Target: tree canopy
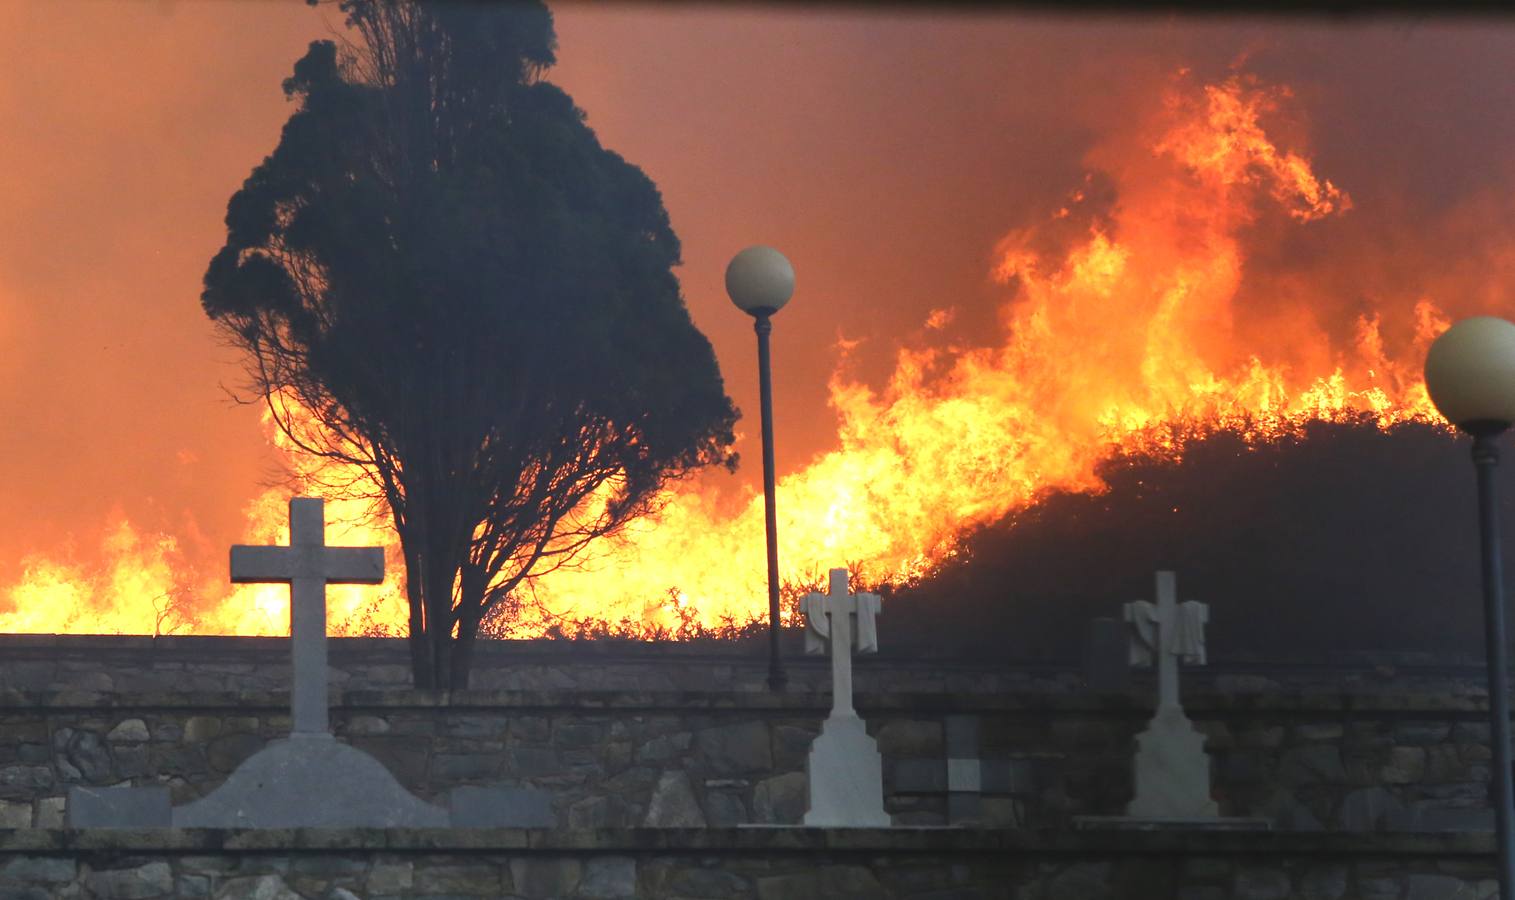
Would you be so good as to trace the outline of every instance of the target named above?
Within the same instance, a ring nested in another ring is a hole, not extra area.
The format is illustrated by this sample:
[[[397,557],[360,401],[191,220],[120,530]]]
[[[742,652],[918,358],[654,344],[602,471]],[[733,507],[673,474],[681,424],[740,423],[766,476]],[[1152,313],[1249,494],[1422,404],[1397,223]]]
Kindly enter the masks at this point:
[[[246,354],[254,385],[288,435],[306,451],[355,467],[373,496],[388,504],[405,558],[413,656],[418,687],[465,687],[472,643],[481,618],[529,578],[573,558],[581,547],[643,513],[667,481],[709,464],[731,464],[735,410],[725,394],[711,345],[690,320],[675,274],[681,251],[656,187],[641,170],[601,145],[568,95],[541,77],[555,57],[551,17],[542,3],[464,4],[344,0],[352,43],[313,42],[283,88],[298,104],[276,147],[229,201],[226,243],[209,264],[202,299],[205,311]]]

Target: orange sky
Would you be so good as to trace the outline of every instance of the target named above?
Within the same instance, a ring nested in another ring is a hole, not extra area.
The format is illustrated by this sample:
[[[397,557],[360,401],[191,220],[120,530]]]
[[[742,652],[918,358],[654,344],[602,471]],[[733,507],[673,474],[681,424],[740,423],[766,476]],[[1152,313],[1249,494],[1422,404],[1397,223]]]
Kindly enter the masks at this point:
[[[1436,289],[1451,312],[1509,307],[1515,254],[1515,24],[1481,20],[1328,22],[1053,18],[996,12],[937,14],[895,10],[555,4],[561,64],[548,76],[571,92],[605,143],[645,169],[659,185],[684,248],[683,288],[696,323],[713,341],[731,394],[744,413],[740,483],[759,484],[755,368],[750,321],[727,303],[720,276],[732,252],[757,241],[781,247],[795,263],[800,289],[775,323],[777,428],[781,474],[800,466],[837,440],[826,388],[841,338],[861,341],[849,358],[862,380],[886,376],[898,344],[922,341],[931,309],[958,310],[945,338],[970,346],[995,323],[994,248],[1008,231],[1042,219],[1081,178],[1098,138],[1149,105],[1160,84],[1182,65],[1215,79],[1235,65],[1294,90],[1299,119],[1272,123],[1354,198],[1355,210],[1308,233],[1262,243],[1239,315],[1267,317],[1270,299],[1308,280],[1346,330],[1356,312],[1388,295],[1387,327],[1407,329],[1413,296]],[[218,344],[198,305],[199,277],[221,241],[225,201],[272,146],[290,109],[278,87],[307,42],[341,26],[335,10],[272,0],[118,2],[0,0],[0,460],[0,581],[8,582],[27,553],[86,554],[121,516],[218,560],[245,529],[243,507],[273,472],[257,413],[226,398],[241,377],[235,354]]]

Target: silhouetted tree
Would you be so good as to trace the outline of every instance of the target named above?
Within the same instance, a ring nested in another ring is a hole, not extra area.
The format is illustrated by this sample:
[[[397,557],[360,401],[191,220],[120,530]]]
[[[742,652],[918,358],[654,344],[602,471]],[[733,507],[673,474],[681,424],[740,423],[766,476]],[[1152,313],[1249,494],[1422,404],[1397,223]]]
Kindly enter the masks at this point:
[[[341,8],[358,37],[348,45],[314,41],[283,88],[298,104],[277,146],[229,201],[226,242],[204,276],[203,308],[247,354],[254,383],[286,434],[306,451],[356,467],[367,494],[388,503],[405,557],[414,676],[418,687],[464,688],[479,620],[524,580],[566,562],[588,542],[643,514],[665,481],[714,462],[730,465],[735,411],[726,396],[712,349],[690,320],[673,271],[681,252],[655,185],[636,167],[601,146],[568,95],[541,78],[555,58],[551,13],[539,2],[503,4],[343,0]]]

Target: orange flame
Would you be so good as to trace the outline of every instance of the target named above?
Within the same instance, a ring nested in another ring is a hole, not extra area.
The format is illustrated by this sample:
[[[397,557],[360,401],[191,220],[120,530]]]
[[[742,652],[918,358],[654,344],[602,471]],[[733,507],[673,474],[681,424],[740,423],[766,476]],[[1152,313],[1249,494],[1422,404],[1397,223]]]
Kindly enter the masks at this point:
[[[1256,228],[1314,229],[1352,209],[1349,195],[1315,174],[1306,156],[1278,146],[1263,127],[1291,95],[1241,75],[1196,90],[1182,71],[1144,133],[1113,138],[1089,155],[1089,177],[1038,224],[1013,230],[998,243],[991,275],[1006,291],[999,339],[987,346],[922,346],[899,349],[892,378],[878,391],[849,377],[845,361],[829,383],[839,446],[778,483],[780,557],[790,575],[859,562],[874,579],[903,581],[951,553],[956,535],[1059,490],[1100,491],[1097,465],[1120,452],[1180,455],[1183,447],[1161,427],[1183,421],[1264,440],[1297,430],[1311,420],[1340,420],[1366,412],[1384,427],[1410,419],[1438,421],[1418,373],[1425,347],[1450,323],[1429,297],[1416,300],[1412,338],[1390,342],[1376,313],[1357,319],[1353,339],[1338,348],[1308,302],[1281,296],[1263,315],[1241,316],[1246,236]],[[709,488],[690,483],[667,491],[660,511],[592,550],[577,566],[540,579],[532,589],[547,608],[577,615],[663,626],[693,610],[708,625],[727,615],[742,620],[766,607],[762,498],[749,489],[732,515]],[[123,522],[100,552],[104,563],[92,569],[44,560],[29,561],[23,579],[0,594],[0,631],[152,632],[169,628],[210,633],[279,634],[287,627],[287,590],[276,587],[227,588],[223,570],[202,576],[186,565],[172,538],[141,536]],[[375,628],[403,634],[405,615],[394,552],[383,589],[333,588],[331,619],[336,634]],[[364,524],[363,505],[348,500],[328,507],[332,544],[395,543],[388,528]],[[248,543],[286,541],[285,492],[268,491],[249,505]],[[933,339],[947,340],[957,311],[942,305],[923,322]],[[529,634],[545,623],[528,619],[520,627]]]

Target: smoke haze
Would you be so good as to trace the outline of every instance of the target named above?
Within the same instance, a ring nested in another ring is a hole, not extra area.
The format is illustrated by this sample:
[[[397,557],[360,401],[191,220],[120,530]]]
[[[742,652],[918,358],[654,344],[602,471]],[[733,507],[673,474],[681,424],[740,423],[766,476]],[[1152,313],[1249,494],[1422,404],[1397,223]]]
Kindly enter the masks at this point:
[[[799,272],[796,298],[774,322],[779,474],[795,473],[840,442],[829,383],[847,341],[847,379],[879,387],[894,373],[899,348],[996,346],[1016,287],[993,278],[1007,235],[1035,228],[1049,250],[1063,250],[1084,232],[1059,235],[1045,223],[1083,185],[1091,222],[1134,203],[1110,183],[1140,184],[1146,123],[1181,69],[1196,89],[1241,74],[1288,93],[1265,118],[1266,133],[1351,197],[1352,209],[1302,226],[1271,206],[1239,232],[1245,258],[1226,326],[1235,343],[1205,350],[1221,366],[1300,336],[1299,347],[1352,345],[1362,318],[1376,316],[1385,348],[1403,354],[1417,337],[1417,302],[1430,298],[1446,316],[1515,311],[1515,28],[1503,21],[1317,21],[1058,18],[1015,14],[556,4],[560,64],[548,74],[584,108],[603,142],[643,168],[660,187],[684,249],[683,288],[696,324],[710,336],[743,419],[742,470],[706,482],[734,508],[760,483],[751,321],[729,306],[720,279],[729,256],[751,242],[783,248]],[[262,2],[117,4],[64,0],[0,5],[0,400],[7,417],[0,444],[8,475],[0,495],[0,583],[13,584],[36,557],[90,564],[108,542],[173,543],[167,556],[194,581],[224,579],[225,545],[248,538],[248,508],[280,469],[255,408],[236,406],[222,388],[241,385],[240,365],[198,309],[199,278],[220,241],[226,200],[275,141],[290,110],[278,86],[307,43],[341,28],[333,8]],[[1332,361],[1300,349],[1295,364],[1329,372]]]

